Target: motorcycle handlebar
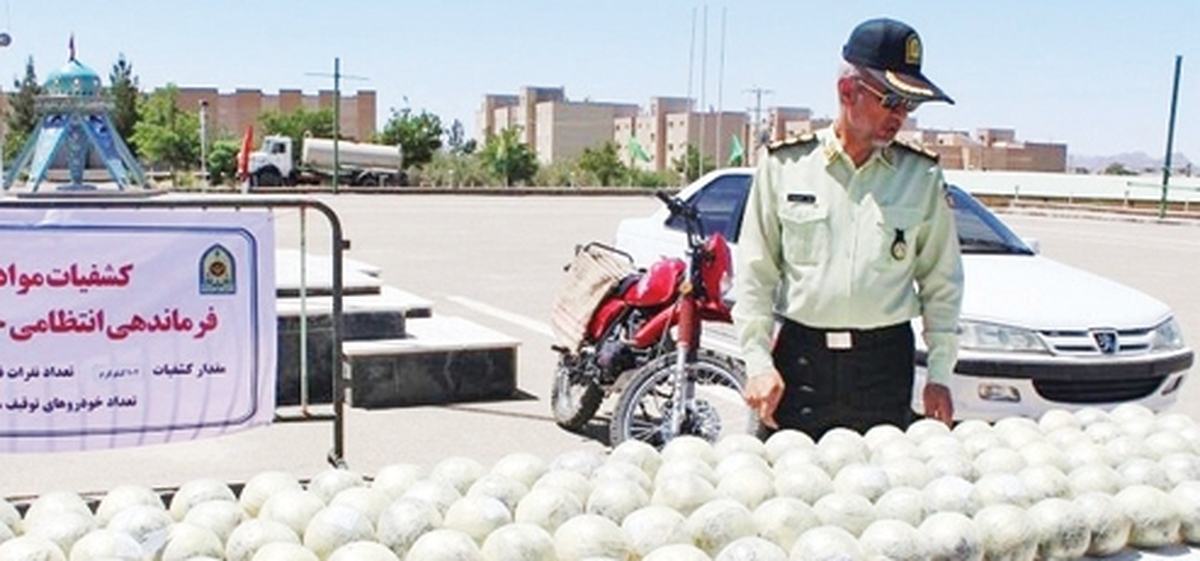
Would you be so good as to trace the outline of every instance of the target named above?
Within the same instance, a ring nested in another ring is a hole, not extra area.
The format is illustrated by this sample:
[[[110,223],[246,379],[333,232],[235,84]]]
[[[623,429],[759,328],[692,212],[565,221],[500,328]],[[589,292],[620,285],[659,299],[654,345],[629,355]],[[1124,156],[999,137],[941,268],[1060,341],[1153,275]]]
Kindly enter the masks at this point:
[[[655,194],[668,208],[672,215],[678,215],[688,219],[694,219],[698,218],[698,214],[693,207],[684,203],[679,199],[671,196],[662,191],[656,191]]]

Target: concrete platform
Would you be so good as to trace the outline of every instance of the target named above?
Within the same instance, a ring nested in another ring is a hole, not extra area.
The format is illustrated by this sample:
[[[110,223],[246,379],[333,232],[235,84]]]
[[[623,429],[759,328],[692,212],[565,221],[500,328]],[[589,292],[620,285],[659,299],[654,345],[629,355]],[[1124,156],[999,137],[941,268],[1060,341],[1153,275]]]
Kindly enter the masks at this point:
[[[387,340],[347,341],[342,347],[351,364],[352,391],[351,406],[369,409],[501,399],[509,399],[517,396],[517,351],[519,340],[458,317],[439,316],[408,322],[408,337]]]

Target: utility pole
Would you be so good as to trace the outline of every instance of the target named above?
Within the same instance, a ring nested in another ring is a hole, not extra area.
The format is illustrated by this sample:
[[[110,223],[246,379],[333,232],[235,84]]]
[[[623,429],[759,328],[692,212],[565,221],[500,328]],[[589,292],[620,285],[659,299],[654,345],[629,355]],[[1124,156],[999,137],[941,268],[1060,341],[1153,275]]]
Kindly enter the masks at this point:
[[[751,93],[755,95],[756,102],[754,108],[753,145],[752,143],[751,152],[757,152],[757,149],[761,142],[761,124],[762,96],[775,93],[771,90],[755,86],[744,91],[744,93]]]
[[[199,125],[200,147],[200,167],[203,184],[202,190],[207,191],[210,184],[207,168],[207,143],[208,139],[207,124],[207,115],[208,103],[206,99],[199,102]]]
[[[340,134],[340,82],[341,78],[360,80],[367,80],[367,77],[340,74],[340,58],[334,57],[334,74],[307,73],[308,76],[333,77],[334,81],[333,122],[333,163],[332,190],[334,194],[338,194],[340,176],[339,153],[338,145]]]
[[[1162,193],[1158,215],[1160,219],[1165,217],[1168,195],[1168,186],[1172,162],[1173,140],[1181,69],[1182,55],[1177,55],[1175,59],[1174,72],[1173,92],[1171,101],[1166,149],[1164,161],[1162,185]]]

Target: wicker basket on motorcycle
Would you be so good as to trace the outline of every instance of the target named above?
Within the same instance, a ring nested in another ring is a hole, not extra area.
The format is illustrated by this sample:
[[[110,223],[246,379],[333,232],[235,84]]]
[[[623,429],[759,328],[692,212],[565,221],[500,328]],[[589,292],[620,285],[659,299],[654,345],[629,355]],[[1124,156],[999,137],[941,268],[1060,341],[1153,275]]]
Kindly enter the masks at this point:
[[[551,321],[557,343],[573,351],[577,351],[586,331],[591,316],[601,301],[622,279],[635,270],[630,258],[619,251],[597,244],[590,244],[579,249],[568,267],[564,284],[558,293],[553,309]]]

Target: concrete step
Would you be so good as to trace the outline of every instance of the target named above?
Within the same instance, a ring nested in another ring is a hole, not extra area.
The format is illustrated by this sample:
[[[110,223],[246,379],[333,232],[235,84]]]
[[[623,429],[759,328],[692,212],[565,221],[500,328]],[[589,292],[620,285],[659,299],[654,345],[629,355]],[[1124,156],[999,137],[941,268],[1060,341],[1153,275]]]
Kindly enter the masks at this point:
[[[408,336],[408,321],[412,318],[429,318],[432,313],[432,302],[408,292],[393,287],[381,286],[379,293],[343,297],[343,342],[404,338]],[[331,403],[332,396],[331,365],[334,360],[332,322],[332,298],[328,296],[308,297],[303,307],[307,320],[306,330],[309,403]],[[301,335],[300,322],[302,305],[299,298],[278,298],[277,303],[277,364],[276,405],[297,405],[301,403]]]
[[[332,291],[332,257],[308,254],[302,259],[302,254],[296,249],[276,249],[276,294],[281,297],[294,297],[299,296],[303,278],[306,295],[310,296],[329,295]],[[343,257],[343,295],[379,294],[383,285],[380,275],[382,270],[374,265]]]
[[[344,351],[351,363],[352,391],[351,406],[370,409],[513,398],[517,393],[517,339],[459,317],[439,316],[409,321],[407,337],[387,340],[353,341],[344,343]]]

